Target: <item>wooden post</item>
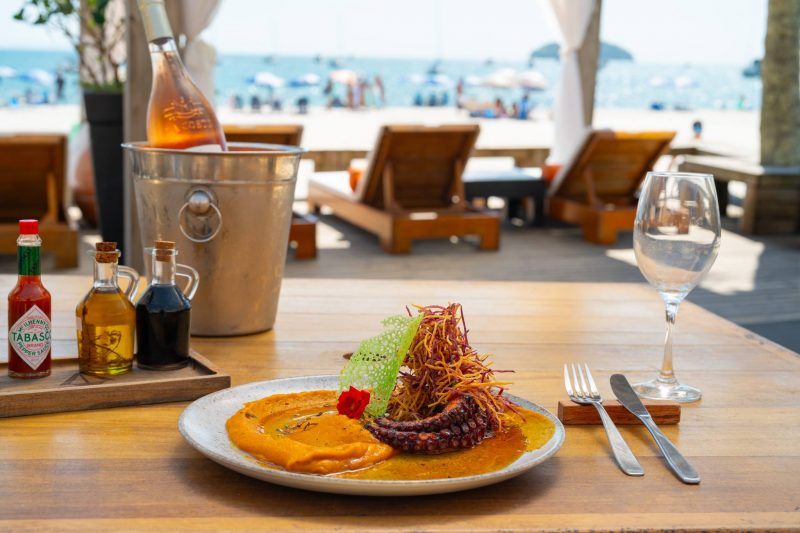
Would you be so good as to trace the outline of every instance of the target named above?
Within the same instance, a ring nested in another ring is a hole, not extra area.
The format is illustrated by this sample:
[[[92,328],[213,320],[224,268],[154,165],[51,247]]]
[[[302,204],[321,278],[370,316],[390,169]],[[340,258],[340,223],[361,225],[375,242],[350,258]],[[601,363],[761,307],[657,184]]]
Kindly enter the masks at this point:
[[[586,126],[591,126],[593,121],[594,99],[595,95],[596,77],[599,63],[600,43],[600,23],[602,0],[595,0],[595,8],[584,40],[578,53],[579,65],[582,87],[584,122]]]
[[[769,4],[764,58],[762,64],[761,74],[763,87],[760,131],[761,135],[761,164],[765,166],[800,166],[800,0],[770,0]]]
[[[148,46],[136,0],[126,0],[127,12],[127,74],[124,97],[124,138],[126,142],[146,140],[146,115],[152,80],[151,65]],[[126,156],[124,189],[125,199],[125,238],[126,262],[140,272],[144,272],[143,244],[140,237],[132,174],[129,161]],[[165,5],[175,35],[179,35],[181,30],[181,3],[176,1],[167,1]]]

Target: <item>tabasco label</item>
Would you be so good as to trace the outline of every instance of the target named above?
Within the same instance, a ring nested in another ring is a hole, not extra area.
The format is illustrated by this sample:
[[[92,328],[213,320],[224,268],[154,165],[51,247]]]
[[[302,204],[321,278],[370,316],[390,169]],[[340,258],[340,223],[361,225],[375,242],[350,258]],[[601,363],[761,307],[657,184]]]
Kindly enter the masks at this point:
[[[17,321],[10,329],[9,334],[10,344],[16,353],[35,371],[45,359],[51,348],[51,323],[49,318],[38,306],[34,305],[23,315]]]

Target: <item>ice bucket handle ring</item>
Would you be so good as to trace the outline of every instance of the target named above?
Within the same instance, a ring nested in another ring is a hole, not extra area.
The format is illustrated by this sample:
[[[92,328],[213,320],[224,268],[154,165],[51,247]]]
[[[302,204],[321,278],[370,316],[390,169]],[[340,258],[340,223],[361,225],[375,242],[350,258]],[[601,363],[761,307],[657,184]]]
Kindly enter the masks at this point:
[[[187,286],[183,291],[185,296],[190,300],[192,300],[197,290],[199,283],[199,273],[193,268],[187,265],[177,263],[175,276],[185,278],[187,281]]]
[[[216,198],[210,190],[203,187],[191,188],[187,193],[186,200],[178,214],[180,231],[189,240],[196,243],[205,243],[211,241],[220,232],[222,225],[222,214],[216,204]]]

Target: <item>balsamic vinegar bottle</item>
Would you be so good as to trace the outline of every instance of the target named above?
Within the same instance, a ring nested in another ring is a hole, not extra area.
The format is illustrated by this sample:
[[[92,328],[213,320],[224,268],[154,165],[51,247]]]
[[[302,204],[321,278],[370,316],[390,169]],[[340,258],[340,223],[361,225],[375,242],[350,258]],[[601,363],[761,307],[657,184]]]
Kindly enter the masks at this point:
[[[156,241],[154,248],[147,250],[151,253],[152,263],[152,280],[149,287],[136,304],[137,364],[141,368],[155,370],[171,370],[181,368],[189,363],[189,349],[191,306],[190,300],[175,283],[177,250],[173,241]],[[191,297],[198,282],[195,277],[189,290]]]

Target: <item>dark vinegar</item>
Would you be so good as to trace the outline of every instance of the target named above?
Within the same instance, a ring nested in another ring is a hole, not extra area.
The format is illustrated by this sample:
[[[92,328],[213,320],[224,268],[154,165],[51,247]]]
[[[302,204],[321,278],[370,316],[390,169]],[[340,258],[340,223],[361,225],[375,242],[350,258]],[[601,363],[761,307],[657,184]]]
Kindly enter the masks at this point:
[[[190,318],[191,306],[189,300],[173,285],[152,284],[136,305],[137,357],[138,366],[143,368],[164,370],[180,368],[187,365],[189,361]]]

